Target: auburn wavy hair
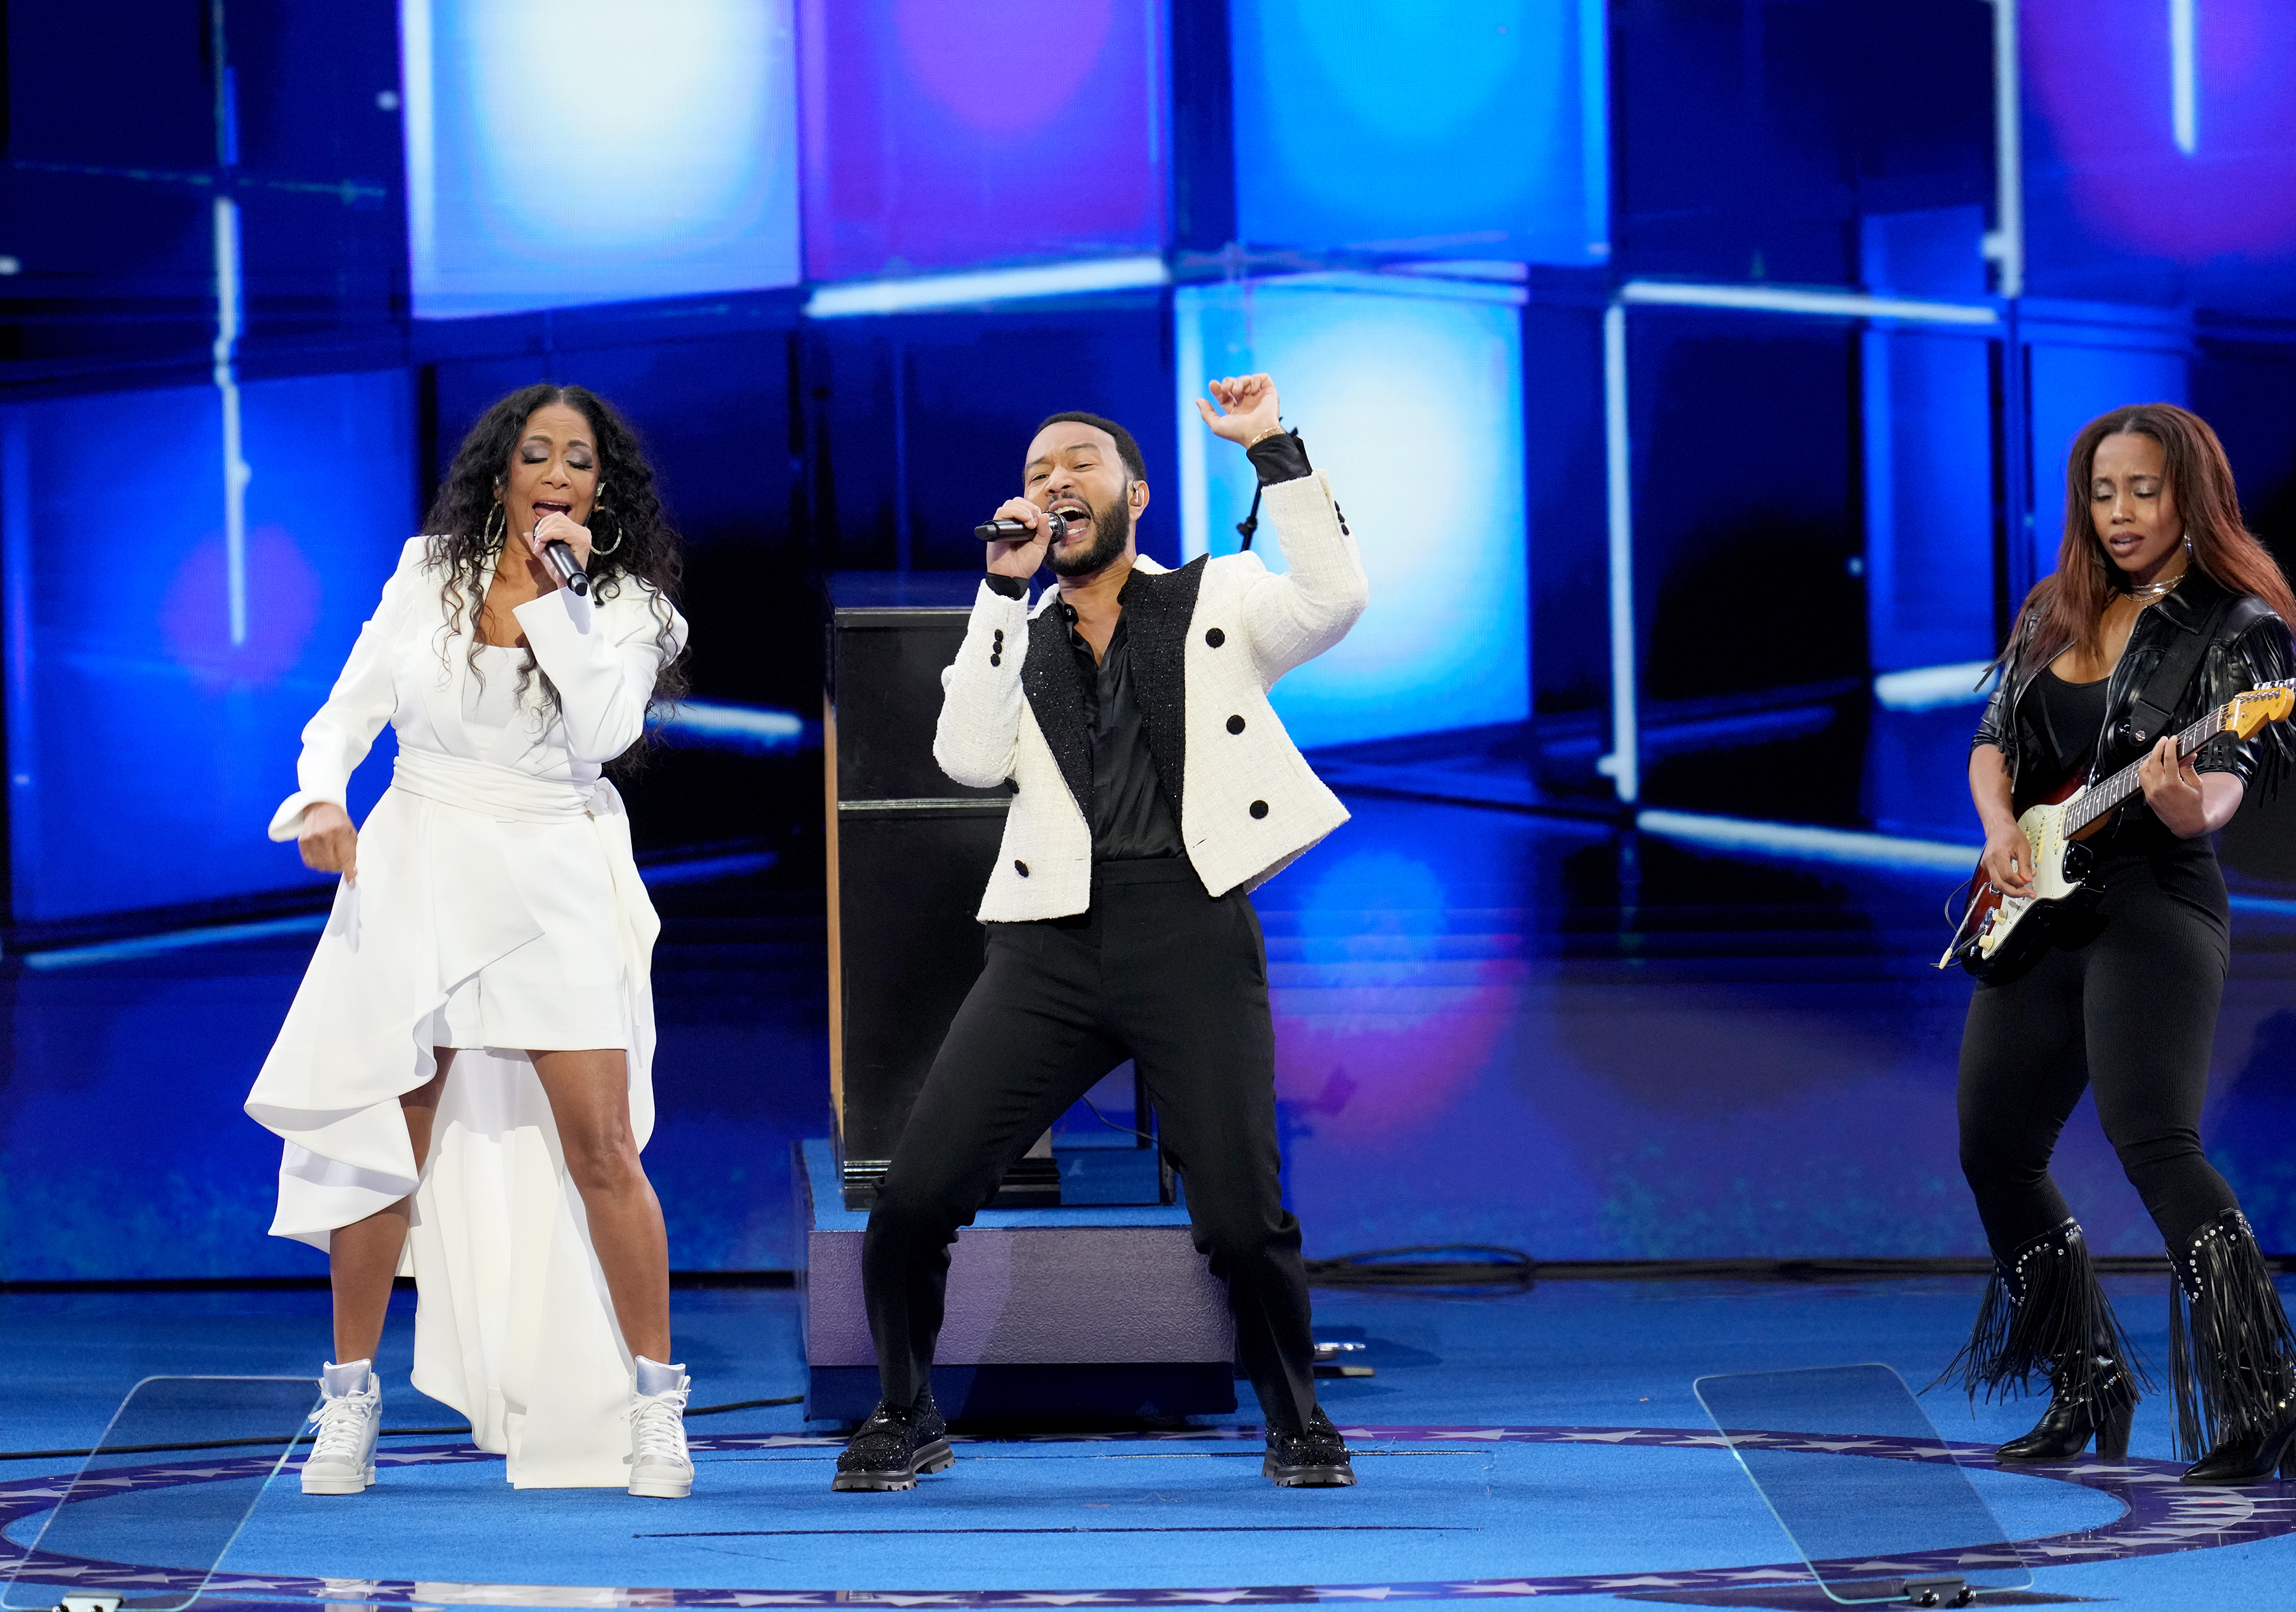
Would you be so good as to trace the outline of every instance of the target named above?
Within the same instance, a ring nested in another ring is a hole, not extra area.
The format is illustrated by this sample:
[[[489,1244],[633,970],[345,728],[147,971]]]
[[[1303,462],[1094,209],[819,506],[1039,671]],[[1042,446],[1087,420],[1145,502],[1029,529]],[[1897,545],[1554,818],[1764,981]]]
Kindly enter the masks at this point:
[[[596,547],[586,569],[594,597],[611,600],[628,583],[640,584],[659,625],[658,641],[666,657],[655,681],[654,700],[672,704],[689,691],[685,654],[668,655],[684,570],[684,545],[664,510],[637,434],[609,404],[584,387],[537,383],[511,393],[492,405],[467,433],[425,519],[428,563],[444,577],[444,595],[453,633],[469,632],[468,661],[479,676],[477,615],[484,601],[480,578],[504,549],[507,522],[494,520],[496,488],[504,482],[528,421],[539,408],[562,404],[582,414],[591,429],[598,457],[597,503],[590,522]],[[528,651],[520,669],[520,695],[539,676],[551,711],[562,710],[558,691]],[[643,736],[619,761],[625,770],[639,762],[648,741]]]
[[[2232,469],[2218,436],[2201,417],[2172,404],[2152,404],[2120,407],[2089,421],[2076,437],[2068,457],[2064,528],[2055,572],[2035,585],[2018,616],[2019,624],[2035,617],[2035,655],[2045,661],[2075,642],[2087,653],[2099,653],[2103,613],[2115,593],[2127,591],[2125,573],[2113,562],[2095,530],[2091,490],[2095,454],[2105,438],[2128,432],[2148,436],[2163,447],[2165,485],[2184,522],[2195,568],[2232,593],[2259,597],[2291,626],[2296,626],[2296,600],[2276,561],[2243,523]],[[2014,630],[2004,659],[2017,649]]]

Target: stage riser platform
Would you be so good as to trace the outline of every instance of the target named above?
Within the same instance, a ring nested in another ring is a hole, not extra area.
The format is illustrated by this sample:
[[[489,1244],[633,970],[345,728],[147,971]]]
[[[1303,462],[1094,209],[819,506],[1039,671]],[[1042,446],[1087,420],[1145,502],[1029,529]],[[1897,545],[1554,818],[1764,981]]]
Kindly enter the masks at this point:
[[[1234,1329],[1225,1289],[1194,1246],[1185,1207],[1152,1205],[983,1211],[954,1245],[934,1379],[936,1403],[952,1419],[1076,1422],[1226,1413],[1235,1409]],[[832,1145],[824,1138],[800,1144],[795,1159],[808,1418],[848,1421],[864,1419],[877,1402],[876,1363],[862,1288],[862,1244],[867,1215],[844,1208]]]

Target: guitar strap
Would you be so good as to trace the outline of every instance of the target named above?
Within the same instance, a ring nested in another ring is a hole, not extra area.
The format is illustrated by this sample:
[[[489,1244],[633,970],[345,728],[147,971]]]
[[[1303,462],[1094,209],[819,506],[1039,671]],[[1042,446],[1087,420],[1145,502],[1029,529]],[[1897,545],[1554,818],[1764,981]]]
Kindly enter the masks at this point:
[[[2176,712],[2214,639],[2216,629],[2235,600],[2226,592],[2196,629],[2176,640],[2131,704],[2125,731],[2142,752],[2169,730]]]

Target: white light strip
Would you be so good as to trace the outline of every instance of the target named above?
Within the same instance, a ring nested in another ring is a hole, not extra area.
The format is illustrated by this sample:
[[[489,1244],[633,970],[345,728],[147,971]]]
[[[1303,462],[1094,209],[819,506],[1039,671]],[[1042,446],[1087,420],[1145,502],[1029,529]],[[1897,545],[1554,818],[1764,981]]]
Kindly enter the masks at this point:
[[[2185,156],[2195,155],[2197,144],[2196,43],[2196,0],[2169,0],[2170,67],[2173,131],[2177,146]]]
[[[1612,778],[1618,799],[1631,806],[1639,797],[1639,761],[1636,620],[1635,592],[1625,309],[1614,304],[1606,310],[1603,322],[1610,620],[1611,669],[1612,749],[1600,765]]]
[[[1868,832],[1655,809],[1637,813],[1636,827],[1644,832],[1714,847],[1808,860],[1968,875],[1976,865],[1979,847]]]
[[[1988,306],[1873,296],[1860,293],[1731,284],[1705,284],[1635,281],[1620,288],[1618,301],[1636,306],[1671,306],[1850,318],[1886,318],[1911,322],[1990,328],[1998,323],[1998,314]]]
[[[221,396],[225,501],[225,530],[230,640],[234,648],[245,644],[247,634],[245,492],[250,471],[242,456],[241,397],[235,372],[235,346],[241,333],[242,290],[239,217],[236,201],[227,196],[215,199],[213,220],[217,335],[213,346],[214,382]]]
[[[1875,675],[1873,685],[1876,701],[1885,708],[1902,711],[1918,711],[1966,704],[1982,703],[1988,692],[1979,685],[1994,667],[1991,661],[1974,661],[1896,671]]]
[[[1985,238],[1987,255],[1997,266],[1996,290],[2004,299],[2021,298],[2024,254],[2022,209],[2021,67],[2018,35],[2017,0],[1993,0],[1996,103],[1996,185],[1995,227]]]
[[[808,726],[800,716],[784,710],[685,700],[653,719],[658,728],[706,746],[758,750],[791,750],[804,747]]]
[[[400,113],[404,151],[408,253],[417,298],[430,291],[437,266],[436,128],[434,116],[433,35],[430,0],[402,0],[399,6],[401,82]]]
[[[804,311],[809,318],[830,318],[880,315],[1104,291],[1161,287],[1170,282],[1169,271],[1160,256],[1139,256],[824,286],[813,290]]]

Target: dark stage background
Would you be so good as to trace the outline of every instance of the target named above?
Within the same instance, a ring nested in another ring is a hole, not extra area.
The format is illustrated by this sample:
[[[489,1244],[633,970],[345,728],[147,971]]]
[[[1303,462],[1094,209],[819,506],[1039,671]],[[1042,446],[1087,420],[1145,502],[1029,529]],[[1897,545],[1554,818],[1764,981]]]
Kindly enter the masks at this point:
[[[291,782],[296,743],[466,428],[493,397],[538,378],[590,385],[638,424],[691,550],[695,697],[627,795],[667,929],[658,962],[662,1124],[648,1153],[682,1268],[790,1265],[789,1141],[828,1129],[819,581],[826,573],[977,567],[971,527],[1009,492],[1037,418],[1085,407],[1129,422],[1149,462],[1144,548],[1167,562],[1234,548],[1250,475],[1189,410],[1208,376],[1270,368],[1364,544],[1374,605],[1344,649],[1286,680],[1276,703],[1357,816],[1260,895],[1277,994],[1287,1176],[1316,1253],[1469,1238],[1564,1259],[1976,1254],[1982,1243],[1953,1159],[1951,1084],[1965,981],[1929,969],[1975,830],[1962,780],[1976,682],[2017,597],[2054,562],[2065,444],[2087,417],[2132,400],[2186,403],[2223,433],[2253,526],[2296,559],[2296,16],[2276,0],[5,0],[0,181],[0,643],[6,691],[0,1281],[315,1273],[308,1251],[265,1238],[277,1147],[238,1109],[299,973],[328,891],[262,829]],[[2218,1042],[2210,1140],[2269,1248],[2296,1248],[2296,863],[2286,809],[2251,811],[2226,837],[2241,951]],[[2062,1172],[2099,1246],[2146,1252],[2150,1226],[2084,1116]],[[388,736],[354,788],[362,812],[388,778]]]

